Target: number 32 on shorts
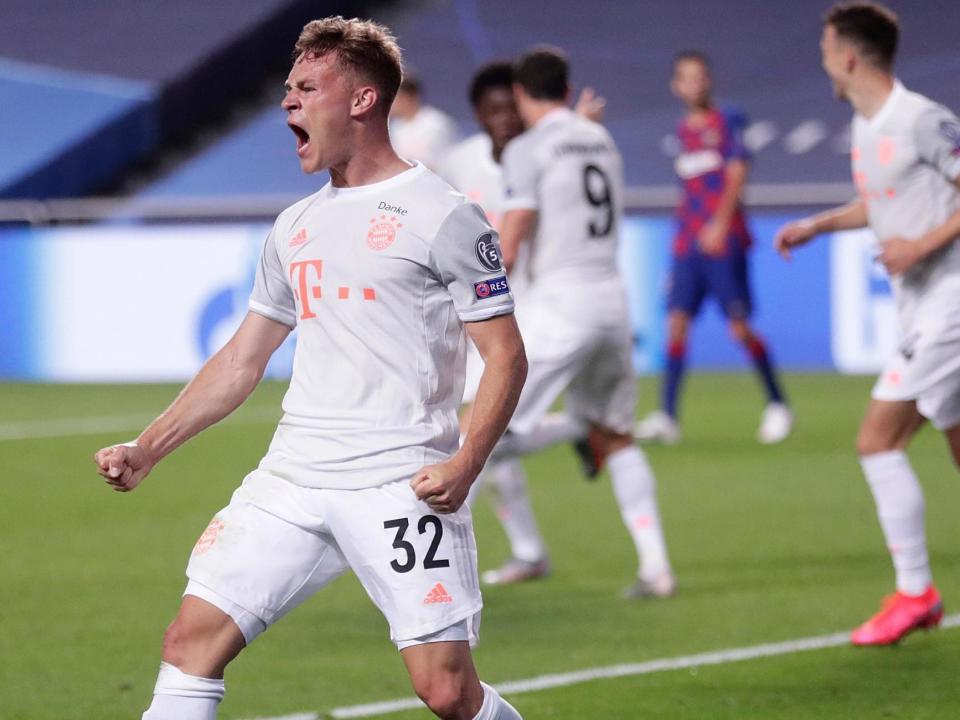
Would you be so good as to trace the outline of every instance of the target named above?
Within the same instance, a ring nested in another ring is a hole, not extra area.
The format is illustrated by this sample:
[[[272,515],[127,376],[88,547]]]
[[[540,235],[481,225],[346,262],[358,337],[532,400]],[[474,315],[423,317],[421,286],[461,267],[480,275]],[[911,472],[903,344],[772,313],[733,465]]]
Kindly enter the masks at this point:
[[[406,517],[385,521],[383,525],[385,530],[395,530],[395,534],[392,547],[404,553],[403,563],[396,559],[390,561],[390,566],[395,572],[404,573],[411,571],[416,565],[416,551],[413,545],[404,539],[406,533],[409,528],[410,522]],[[420,535],[425,535],[432,527],[432,539],[423,561],[423,566],[425,570],[450,567],[449,560],[435,558],[443,536],[443,525],[439,518],[433,515],[425,515],[420,517],[417,528]]]

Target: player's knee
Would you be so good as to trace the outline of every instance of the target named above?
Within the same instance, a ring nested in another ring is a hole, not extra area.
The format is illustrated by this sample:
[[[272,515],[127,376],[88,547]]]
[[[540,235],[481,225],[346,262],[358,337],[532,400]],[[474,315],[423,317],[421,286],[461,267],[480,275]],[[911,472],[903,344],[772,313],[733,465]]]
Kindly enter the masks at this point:
[[[870,428],[861,428],[857,436],[856,443],[856,451],[859,457],[863,457],[892,450],[899,449],[898,445],[891,437],[887,437],[874,431]]]
[[[433,673],[428,676],[422,676],[414,679],[414,689],[416,693],[432,712],[441,718],[453,720],[462,716],[467,700],[465,679],[456,673]]]
[[[749,343],[752,339],[752,334],[748,325],[741,320],[733,320],[728,325],[728,329],[731,336],[735,341],[745,345]]]
[[[162,648],[162,657],[163,661],[180,668],[190,659],[191,634],[185,624],[178,616],[167,628],[163,635]]]

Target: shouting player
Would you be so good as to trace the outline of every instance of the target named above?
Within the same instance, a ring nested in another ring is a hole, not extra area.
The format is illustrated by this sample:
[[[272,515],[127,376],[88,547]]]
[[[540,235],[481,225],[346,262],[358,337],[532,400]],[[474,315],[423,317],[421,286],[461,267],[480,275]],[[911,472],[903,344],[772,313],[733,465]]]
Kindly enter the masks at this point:
[[[905,450],[926,418],[946,436],[955,461],[960,465],[960,242],[960,122],[950,110],[906,88],[894,77],[893,66],[899,33],[898,19],[889,10],[872,2],[837,5],[826,17],[821,42],[823,66],[838,97],[854,106],[851,161],[858,198],[844,206],[787,225],[776,235],[776,248],[785,256],[820,233],[870,226],[879,242],[879,260],[890,274],[903,340],[878,379],[856,440],[861,466],[874,497],[879,518],[896,572],[896,593],[884,600],[881,610],[851,634],[855,645],[888,645],[918,628],[938,626],[943,612],[940,596],[934,586],[926,548],[924,495]]]
[[[375,23],[334,17],[306,24],[297,42],[283,102],[304,172],[330,171],[331,183],[281,213],[266,241],[245,320],[228,344],[211,358],[171,406],[133,442],[103,449],[95,455],[99,471],[117,491],[132,491],[164,456],[235,409],[254,389],[272,352],[296,326],[299,334],[291,385],[283,401],[284,415],[266,455],[200,537],[187,567],[188,582],[178,615],[166,632],[160,673],[145,720],[211,720],[224,694],[224,667],[260,633],[341,574],[352,569],[387,620],[417,693],[437,716],[450,719],[516,720],[520,714],[477,678],[470,652],[481,607],[472,524],[464,498],[514,409],[527,365],[503,271],[490,269],[478,259],[477,247],[497,240],[481,210],[421,165],[409,165],[390,147],[387,113],[401,79],[401,52],[387,29]],[[461,394],[464,326],[486,362],[470,429],[459,450],[456,412]]]
[[[678,54],[674,60],[671,89],[687,110],[677,129],[681,150],[674,164],[684,193],[677,212],[677,232],[673,246],[673,262],[668,300],[666,367],[662,382],[661,408],[637,424],[636,437],[643,441],[679,442],[682,434],[678,420],[678,401],[686,365],[687,341],[691,321],[697,317],[705,299],[713,296],[726,318],[731,336],[745,348],[763,385],[767,401],[756,437],[762,443],[777,443],[788,437],[794,419],[786,403],[766,346],[749,322],[752,306],[748,269],[748,250],[752,242],[741,202],[749,168],[749,155],[741,139],[746,120],[738,110],[718,107],[713,101],[710,61],[702,52],[691,51]]]
[[[526,53],[515,66],[515,98],[527,132],[509,143],[503,155],[506,196],[501,231],[505,264],[511,268],[523,243],[531,241],[530,286],[525,292],[520,317],[531,369],[509,431],[497,449],[498,454],[533,452],[549,442],[588,436],[588,464],[608,467],[622,517],[641,557],[637,579],[625,594],[630,597],[672,595],[676,584],[667,555],[656,498],[655,479],[644,454],[632,442],[636,386],[631,360],[631,335],[626,298],[615,260],[622,212],[623,167],[620,153],[606,129],[567,108],[570,93],[568,60],[561,51],[546,46]],[[566,416],[545,424],[545,415],[560,394],[565,393]]]

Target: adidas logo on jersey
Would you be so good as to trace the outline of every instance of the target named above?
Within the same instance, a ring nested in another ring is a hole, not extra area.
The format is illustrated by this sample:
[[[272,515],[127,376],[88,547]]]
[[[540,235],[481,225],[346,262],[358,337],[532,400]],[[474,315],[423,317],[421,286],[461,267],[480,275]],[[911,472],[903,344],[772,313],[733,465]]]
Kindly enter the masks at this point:
[[[423,604],[449,603],[453,603],[453,598],[446,590],[442,583],[437,583],[431,590],[424,599]]]
[[[305,228],[303,228],[290,239],[288,245],[290,247],[296,247],[302,245],[306,242],[308,238],[307,233]]]

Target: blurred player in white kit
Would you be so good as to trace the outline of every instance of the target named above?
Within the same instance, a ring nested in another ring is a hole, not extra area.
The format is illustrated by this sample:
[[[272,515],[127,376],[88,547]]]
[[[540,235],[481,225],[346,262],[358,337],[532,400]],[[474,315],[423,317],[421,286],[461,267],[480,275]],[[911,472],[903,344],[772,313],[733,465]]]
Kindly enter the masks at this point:
[[[636,383],[631,361],[631,334],[626,297],[616,262],[623,202],[623,171],[621,155],[607,130],[576,113],[567,106],[570,94],[569,67],[565,55],[556,48],[542,47],[526,53],[514,67],[514,89],[517,106],[527,130],[507,145],[503,155],[505,186],[501,232],[504,263],[511,269],[523,244],[530,243],[530,285],[524,292],[520,321],[530,364],[529,376],[508,431],[493,454],[497,458],[526,454],[558,441],[576,441],[589,475],[607,466],[623,520],[634,541],[640,559],[637,579],[625,592],[626,597],[666,597],[674,593],[676,583],[667,554],[657,501],[654,475],[644,454],[633,443]],[[559,395],[565,395],[565,416],[545,416]]]
[[[849,204],[782,227],[774,242],[784,256],[818,234],[870,226],[880,243],[878,259],[890,274],[903,340],[878,379],[856,441],[861,466],[875,500],[879,518],[896,572],[896,593],[885,599],[880,611],[851,633],[855,645],[885,645],[895,643],[913,630],[938,626],[943,613],[941,598],[933,582],[926,548],[924,495],[905,450],[926,419],[945,434],[955,461],[960,465],[960,242],[960,123],[952,111],[904,87],[892,73],[900,26],[895,15],[873,2],[838,5],[826,15],[821,42],[823,65],[838,97],[851,103],[854,110],[851,159],[853,175],[859,196]]]
[[[517,720],[520,714],[477,677],[469,647],[476,638],[481,605],[471,518],[463,500],[514,409],[527,369],[506,277],[477,260],[477,246],[497,241],[481,210],[420,164],[411,165],[397,155],[388,141],[387,112],[401,79],[401,53],[388,29],[375,23],[336,17],[308,23],[298,40],[282,106],[297,140],[297,153],[304,172],[330,171],[331,183],[281,213],[265,243],[247,316],[232,340],[207,363],[166,412],[131,443],[104,448],[95,455],[99,471],[117,491],[132,491],[165,455],[239,406],[256,385],[270,356],[295,326],[299,332],[292,381],[283,402],[284,414],[266,455],[200,537],[188,564],[188,582],[179,612],[165,634],[161,668],[146,720],[212,720],[224,694],[223,669],[256,636],[345,571],[353,570],[386,619],[418,695],[438,717],[461,720]],[[469,431],[458,450],[457,408],[462,391],[464,327],[486,362]]]
[[[492,225],[498,229],[504,198],[504,184],[501,163],[503,150],[509,142],[523,131],[523,125],[514,100],[512,63],[501,61],[490,63],[478,69],[472,78],[468,94],[476,119],[482,130],[453,147],[441,163],[438,172],[454,186],[483,207]],[[481,578],[486,584],[507,584],[546,576],[551,570],[546,546],[537,526],[526,488],[526,476],[518,459],[512,458],[491,464],[473,486],[468,502],[472,502],[483,480],[492,486],[496,513],[502,524],[511,548],[511,556],[501,567],[482,573]],[[461,430],[469,425],[470,404],[474,401],[484,364],[472,344],[468,349],[464,399],[465,407],[461,415]],[[511,288],[516,302],[522,308],[521,294],[528,283],[526,258],[530,249],[524,245],[520,250],[522,258],[515,262],[510,274]],[[599,121],[605,102],[590,88],[584,88],[575,107],[578,113]]]
[[[458,139],[459,132],[455,120],[441,110],[423,102],[421,81],[408,70],[404,77],[392,107],[389,126],[392,144],[401,157],[423,163],[429,168],[435,169],[445,154]]]

